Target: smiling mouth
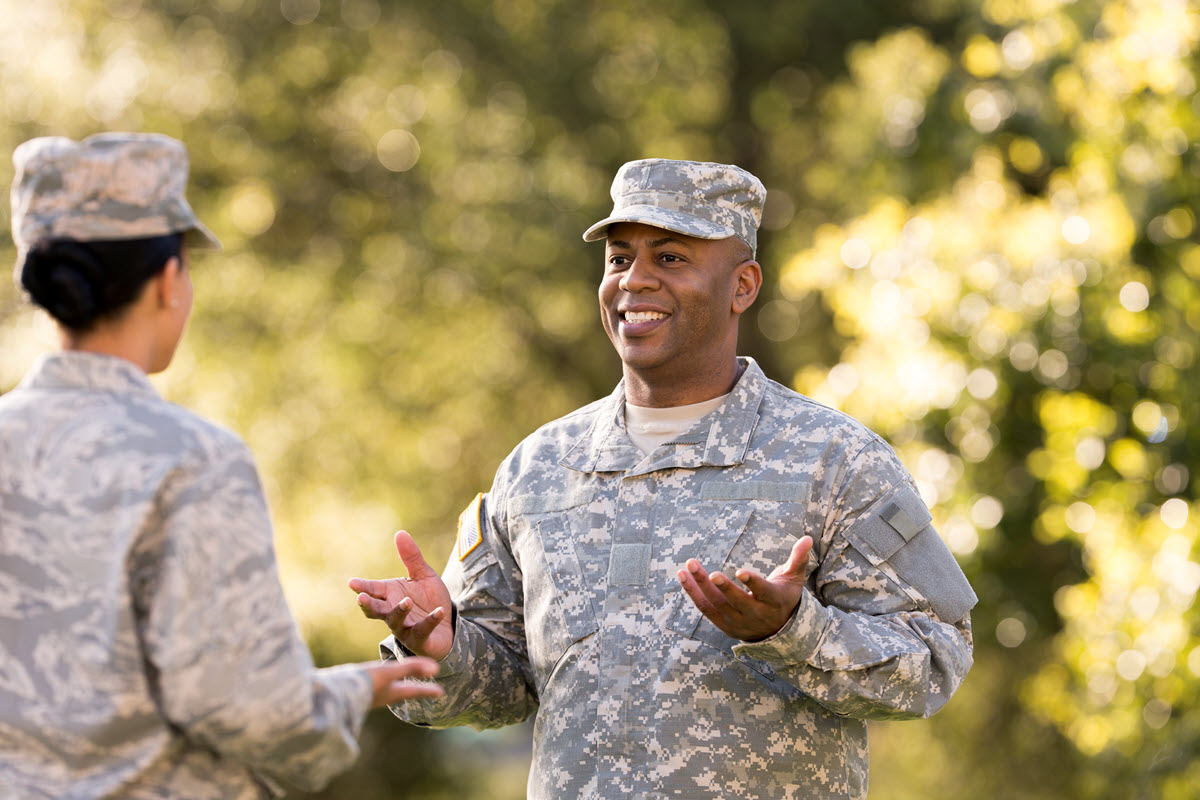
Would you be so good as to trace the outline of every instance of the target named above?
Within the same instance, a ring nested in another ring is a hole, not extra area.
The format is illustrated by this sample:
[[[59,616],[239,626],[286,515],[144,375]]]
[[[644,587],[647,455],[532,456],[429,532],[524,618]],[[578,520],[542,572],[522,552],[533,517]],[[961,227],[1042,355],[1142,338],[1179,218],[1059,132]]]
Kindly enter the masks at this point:
[[[669,315],[663,312],[641,311],[627,311],[621,313],[621,319],[625,322],[633,324],[654,321],[664,319]]]

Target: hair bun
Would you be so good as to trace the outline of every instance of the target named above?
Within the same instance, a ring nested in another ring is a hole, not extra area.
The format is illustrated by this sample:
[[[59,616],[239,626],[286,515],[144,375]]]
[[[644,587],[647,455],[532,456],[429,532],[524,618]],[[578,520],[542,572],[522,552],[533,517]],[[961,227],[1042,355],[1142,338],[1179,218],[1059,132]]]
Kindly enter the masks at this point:
[[[21,282],[34,301],[61,323],[73,329],[87,328],[97,317],[106,311],[101,304],[102,288],[105,272],[102,264],[88,247],[77,242],[60,240],[39,242],[27,255],[21,273]]]

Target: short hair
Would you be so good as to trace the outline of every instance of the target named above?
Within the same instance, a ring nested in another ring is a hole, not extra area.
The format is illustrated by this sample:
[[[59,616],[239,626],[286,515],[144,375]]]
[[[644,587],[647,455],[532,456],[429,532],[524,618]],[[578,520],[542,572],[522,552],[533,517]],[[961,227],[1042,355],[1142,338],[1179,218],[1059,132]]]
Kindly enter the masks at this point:
[[[734,241],[735,245],[733,257],[736,259],[735,264],[739,264],[756,258],[753,250],[749,244],[739,237],[729,237]]]
[[[20,272],[20,282],[35,304],[43,308],[63,326],[78,331],[90,329],[98,320],[116,316],[136,299],[148,281],[162,270],[172,257],[179,257],[182,251],[183,234],[169,234],[145,238],[121,240],[82,241],[61,238],[39,240],[27,253]]]

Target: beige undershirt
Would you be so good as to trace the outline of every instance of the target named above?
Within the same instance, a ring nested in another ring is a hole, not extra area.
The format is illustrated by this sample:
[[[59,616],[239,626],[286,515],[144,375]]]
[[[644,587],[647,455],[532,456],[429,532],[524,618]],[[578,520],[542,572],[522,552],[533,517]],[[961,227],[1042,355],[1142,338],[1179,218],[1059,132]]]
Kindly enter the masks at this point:
[[[644,454],[648,454],[664,443],[684,433],[703,417],[721,405],[729,395],[727,394],[700,403],[666,408],[653,408],[636,406],[627,401],[625,405],[625,418],[628,435],[633,442]]]

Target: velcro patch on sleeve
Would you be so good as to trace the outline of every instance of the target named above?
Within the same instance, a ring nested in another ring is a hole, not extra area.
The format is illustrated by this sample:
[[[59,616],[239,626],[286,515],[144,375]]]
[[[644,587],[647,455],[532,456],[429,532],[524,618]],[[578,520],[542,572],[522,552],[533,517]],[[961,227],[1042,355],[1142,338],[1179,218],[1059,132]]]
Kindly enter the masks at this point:
[[[912,539],[924,526],[918,525],[906,511],[895,503],[889,503],[881,513],[881,517],[898,533],[907,541]]]
[[[463,560],[482,543],[482,505],[483,494],[479,493],[460,515],[458,522],[458,531],[456,547],[456,554],[459,561]]]

